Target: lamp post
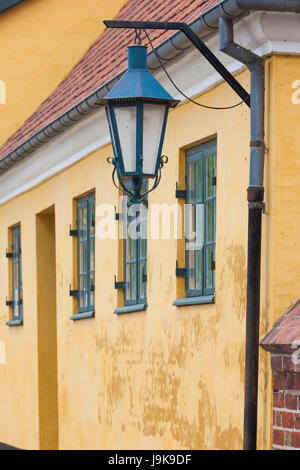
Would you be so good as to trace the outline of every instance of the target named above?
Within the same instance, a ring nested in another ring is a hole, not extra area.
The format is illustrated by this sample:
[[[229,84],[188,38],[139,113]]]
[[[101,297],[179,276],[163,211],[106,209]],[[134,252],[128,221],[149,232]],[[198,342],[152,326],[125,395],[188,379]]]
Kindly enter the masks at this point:
[[[154,179],[154,183],[150,191],[156,188],[160,181],[162,167],[167,161],[167,157],[161,155],[169,109],[176,106],[179,101],[172,98],[147,69],[147,48],[139,43],[128,47],[128,70],[120,80],[101,102],[105,105],[113,149],[114,157],[107,160],[114,165],[113,178],[115,186],[115,173],[121,186],[134,202],[139,202],[146,193],[141,194],[141,190],[144,179],[150,178]],[[126,184],[130,180],[131,185]]]

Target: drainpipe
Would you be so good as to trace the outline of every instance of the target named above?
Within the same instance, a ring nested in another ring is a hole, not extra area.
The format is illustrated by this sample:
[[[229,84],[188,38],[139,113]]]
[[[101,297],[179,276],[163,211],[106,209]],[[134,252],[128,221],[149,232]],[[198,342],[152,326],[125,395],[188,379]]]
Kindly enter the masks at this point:
[[[247,281],[246,333],[245,368],[244,429],[244,450],[256,450],[257,428],[258,371],[259,320],[260,316],[260,278],[261,256],[261,232],[262,212],[264,208],[264,193],[263,180],[265,147],[264,136],[264,63],[262,58],[233,42],[233,23],[231,19],[220,18],[219,22],[220,42],[220,50],[243,63],[249,68],[251,75],[251,130],[250,153],[250,177],[249,186],[247,192],[248,198],[248,248]]]

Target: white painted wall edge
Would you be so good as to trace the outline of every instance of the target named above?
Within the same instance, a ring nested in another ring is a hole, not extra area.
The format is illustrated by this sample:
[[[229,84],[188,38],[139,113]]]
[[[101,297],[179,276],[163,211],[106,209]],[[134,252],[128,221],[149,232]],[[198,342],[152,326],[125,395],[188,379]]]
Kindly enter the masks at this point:
[[[0,177],[0,205],[31,189],[69,167],[96,150],[110,143],[109,133],[104,110],[100,108],[93,115],[77,123],[73,127],[43,146],[29,157],[15,166]],[[235,40],[262,57],[273,53],[282,54],[300,54],[300,15],[275,13],[253,13],[235,24]],[[223,81],[218,73],[211,73],[211,67],[199,54],[195,49],[191,49],[168,64],[168,70],[175,81],[188,97],[197,97]],[[217,55],[231,73],[237,73],[244,69],[244,65],[219,52],[218,47],[218,35],[214,35],[207,43],[208,47]],[[174,93],[174,89],[161,70],[155,75],[165,88],[177,99],[183,98],[178,94]],[[288,42],[285,38],[293,39]]]

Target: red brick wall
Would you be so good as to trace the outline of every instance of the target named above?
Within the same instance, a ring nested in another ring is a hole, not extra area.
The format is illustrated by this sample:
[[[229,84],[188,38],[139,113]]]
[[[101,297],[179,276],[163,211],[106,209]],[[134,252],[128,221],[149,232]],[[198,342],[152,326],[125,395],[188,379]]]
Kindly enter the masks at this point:
[[[300,449],[300,364],[294,364],[291,355],[279,355],[271,354],[271,363],[273,374],[273,449]]]

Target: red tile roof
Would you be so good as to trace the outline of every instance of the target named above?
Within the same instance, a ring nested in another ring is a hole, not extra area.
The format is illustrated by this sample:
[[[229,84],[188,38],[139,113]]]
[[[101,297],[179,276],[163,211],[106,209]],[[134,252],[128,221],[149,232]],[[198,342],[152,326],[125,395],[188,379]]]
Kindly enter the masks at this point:
[[[269,351],[276,353],[289,353],[293,352],[296,344],[295,342],[300,340],[300,298],[296,303],[294,303],[280,319],[276,322],[274,326],[271,330],[260,343],[263,348]],[[299,348],[299,342],[298,345]]]
[[[126,68],[127,60],[126,46],[133,42],[134,31],[107,29],[101,35],[80,61],[57,88],[41,105],[34,114],[30,116],[24,124],[0,149],[0,159],[3,158],[65,112],[83,100],[119,72]],[[116,19],[123,20],[174,21],[190,22],[200,14],[219,2],[221,0],[129,0],[117,15]],[[158,45],[170,35],[169,31],[163,32],[157,30],[149,33],[154,45]]]

